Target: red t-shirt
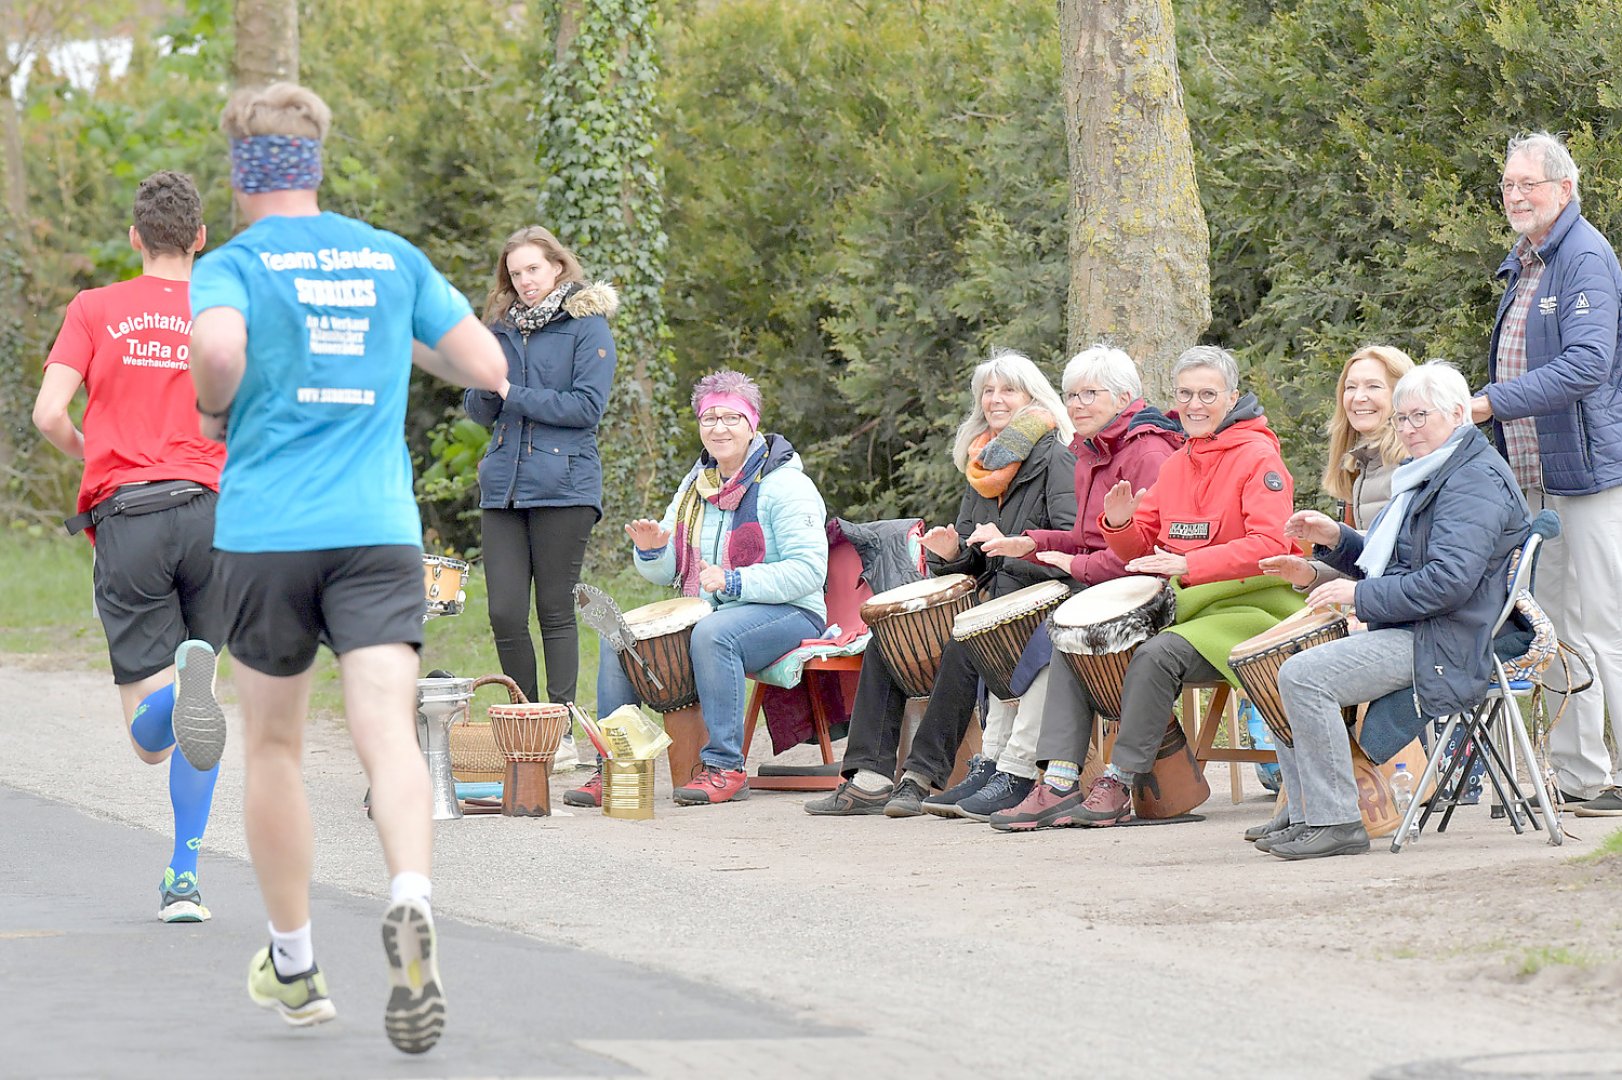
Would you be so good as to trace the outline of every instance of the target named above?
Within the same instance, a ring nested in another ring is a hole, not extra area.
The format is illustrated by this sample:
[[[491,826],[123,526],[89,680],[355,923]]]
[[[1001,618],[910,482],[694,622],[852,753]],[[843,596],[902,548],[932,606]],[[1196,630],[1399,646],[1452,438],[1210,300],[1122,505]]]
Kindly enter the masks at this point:
[[[200,435],[188,363],[191,317],[187,282],[145,276],[78,294],[68,307],[63,326],[45,364],[59,363],[81,373],[88,396],[83,422],[86,462],[77,503],[81,513],[125,483],[190,479],[218,491],[225,447]]]

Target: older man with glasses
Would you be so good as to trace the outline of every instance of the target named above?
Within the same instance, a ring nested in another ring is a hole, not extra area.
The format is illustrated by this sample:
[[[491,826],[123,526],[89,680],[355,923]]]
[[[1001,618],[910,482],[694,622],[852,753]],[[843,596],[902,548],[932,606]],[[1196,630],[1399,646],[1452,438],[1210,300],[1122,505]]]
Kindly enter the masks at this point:
[[[1622,745],[1622,549],[1616,539],[1622,531],[1622,371],[1616,362],[1622,327],[1619,317],[1622,272],[1611,244],[1581,215],[1576,164],[1558,136],[1538,131],[1509,142],[1500,188],[1504,211],[1518,239],[1496,273],[1507,285],[1500,301],[1489,352],[1489,385],[1472,400],[1472,422],[1493,421],[1498,443],[1534,512],[1547,506],[1561,514],[1563,534],[1543,547],[1537,595],[1563,639],[1575,646],[1596,674],[1596,688],[1569,700],[1569,716],[1550,733],[1550,754],[1563,799],[1582,816],[1622,816],[1622,791],[1603,736],[1609,703],[1613,738]]]

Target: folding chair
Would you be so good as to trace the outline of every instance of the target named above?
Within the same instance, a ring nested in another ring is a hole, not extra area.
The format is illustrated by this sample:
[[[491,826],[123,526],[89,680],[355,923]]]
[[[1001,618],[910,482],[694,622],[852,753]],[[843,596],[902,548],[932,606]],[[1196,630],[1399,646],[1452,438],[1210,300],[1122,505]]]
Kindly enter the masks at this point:
[[[1502,661],[1492,652],[1491,657],[1495,678],[1482,702],[1469,713],[1451,715],[1430,749],[1423,775],[1416,786],[1416,796],[1438,780],[1431,798],[1422,802],[1416,797],[1410,804],[1390,844],[1393,854],[1401,851],[1416,823],[1415,839],[1436,811],[1443,810],[1437,832],[1445,832],[1459,798],[1457,779],[1467,776],[1479,756],[1486,764],[1486,776],[1517,835],[1523,832],[1523,813],[1536,830],[1546,828],[1551,846],[1563,843],[1563,832],[1549,791],[1538,765],[1515,694],[1535,689],[1533,682],[1508,680]],[[1513,566],[1507,599],[1494,626],[1493,638],[1498,636],[1513,613],[1517,596],[1531,590],[1537,556],[1544,539],[1560,535],[1560,521],[1554,511],[1544,510],[1538,514]],[[1441,762],[1455,729],[1464,727],[1467,749],[1441,768]],[[1515,759],[1523,755],[1533,790],[1528,796],[1516,776]]]

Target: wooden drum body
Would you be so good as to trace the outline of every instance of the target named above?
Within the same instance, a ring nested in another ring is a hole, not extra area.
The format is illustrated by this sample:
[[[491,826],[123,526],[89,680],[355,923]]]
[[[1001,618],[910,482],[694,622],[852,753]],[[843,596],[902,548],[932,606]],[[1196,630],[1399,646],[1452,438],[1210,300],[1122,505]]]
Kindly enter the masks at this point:
[[[1004,702],[1017,698],[1010,685],[1018,661],[1039,626],[1070,594],[1069,586],[1057,579],[1032,585],[968,608],[954,617],[951,635],[966,647],[990,694]]]
[[[1249,698],[1256,707],[1277,742],[1293,748],[1293,735],[1278,689],[1278,673],[1284,662],[1305,649],[1348,636],[1348,622],[1345,616],[1331,611],[1306,610],[1290,616],[1271,628],[1236,645],[1229,656],[1229,663]]]
[[[873,633],[879,652],[897,685],[911,698],[929,697],[955,617],[975,604],[974,579],[961,573],[916,581],[876,595],[862,605],[859,614]]]
[[[493,705],[488,708],[493,739],[506,760],[501,813],[508,816],[550,816],[549,782],[551,762],[563,737],[572,725],[566,705],[526,702],[506,705]]]
[[[639,607],[624,613],[624,620],[636,639],[632,649],[643,663],[625,653],[620,653],[619,660],[639,699],[655,712],[668,713],[692,707],[699,702],[690,650],[693,625],[713,611],[708,602],[696,597],[681,597]]]

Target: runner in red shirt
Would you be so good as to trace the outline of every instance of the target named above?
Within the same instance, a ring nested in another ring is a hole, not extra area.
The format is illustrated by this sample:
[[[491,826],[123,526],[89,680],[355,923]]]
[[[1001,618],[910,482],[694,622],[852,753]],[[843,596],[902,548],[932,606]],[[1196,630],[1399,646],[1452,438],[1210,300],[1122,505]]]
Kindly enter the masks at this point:
[[[197,888],[197,856],[212,801],[226,725],[213,691],[215,650],[223,638],[223,607],[211,582],[214,507],[224,455],[223,448],[200,434],[189,372],[190,309],[188,287],[193,260],[206,241],[200,198],[190,178],[167,170],[150,176],[137,189],[129,243],[142,255],[143,276],[75,296],[46,364],[32,419],[46,439],[67,455],[86,462],[75,515],[65,523],[71,534],[83,530],[97,544],[93,587],[129,734],[137,755],[151,765],[170,760],[170,791],[176,830],[173,854],[161,885],[160,916],[166,922],[202,922],[210,917]],[[81,384],[88,394],[81,433],[68,412]],[[182,754],[172,754],[178,735]]]

